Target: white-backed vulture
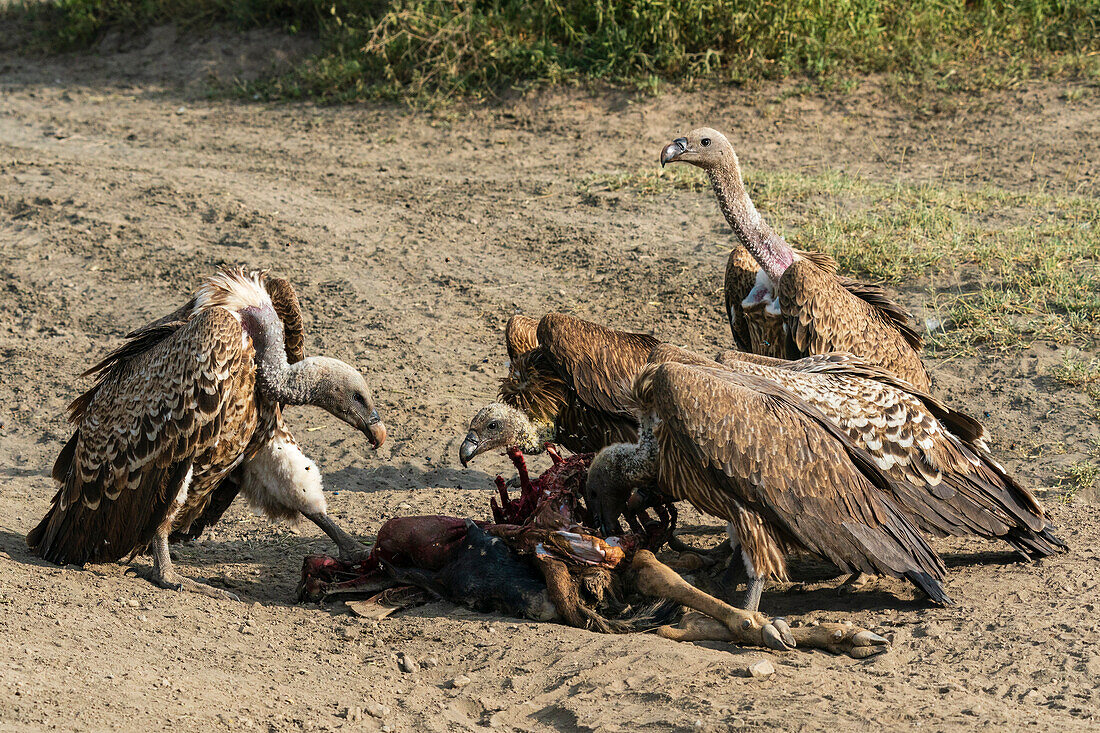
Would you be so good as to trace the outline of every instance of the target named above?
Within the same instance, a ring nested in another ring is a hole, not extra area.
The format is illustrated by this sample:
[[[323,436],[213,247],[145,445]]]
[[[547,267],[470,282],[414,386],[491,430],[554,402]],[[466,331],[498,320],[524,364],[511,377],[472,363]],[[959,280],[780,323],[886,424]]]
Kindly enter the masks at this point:
[[[822,413],[767,379],[727,369],[664,361],[644,367],[637,376],[632,394],[640,420],[638,443],[608,446],[594,458],[587,477],[588,506],[606,523],[613,520],[605,510],[604,496],[621,496],[622,488],[656,484],[668,498],[690,501],[698,510],[727,521],[736,534],[750,582],[743,608],[757,611],[764,580],[786,578],[786,554],[797,549],[825,557],[843,570],[907,578],[939,604],[951,603],[939,582],[945,577],[945,566],[891,495],[898,493],[891,478]]]
[[[470,422],[468,433],[459,451],[463,466],[483,452],[517,446],[527,453],[541,452],[547,442],[559,444],[576,453],[592,452],[612,443],[635,440],[637,423],[625,401],[636,372],[643,366],[658,340],[649,335],[616,331],[566,314],[550,313],[537,322],[524,316],[513,316],[506,328],[506,341],[510,359],[508,376],[501,380],[498,401],[480,410]]]
[[[901,508],[909,512],[921,529],[935,536],[977,536],[1003,540],[1028,558],[1047,556],[1066,547],[1052,532],[1050,523],[1037,499],[1004,470],[988,451],[981,424],[883,370],[847,354],[822,355],[795,361],[768,360],[734,351],[723,352],[715,362],[678,347],[662,344],[649,356],[652,363],[671,361],[729,370],[766,379],[817,409],[875,461],[876,465],[893,480],[891,496]]]
[[[128,341],[84,374],[98,376],[94,386],[70,405],[70,418],[77,428],[54,464],[53,477],[59,488],[45,517],[27,536],[34,553],[56,564],[114,561],[151,549],[155,566],[149,579],[163,587],[191,590],[222,598],[232,595],[180,576],[172,566],[167,539],[174,530],[184,533],[209,510],[212,496],[231,472],[234,478],[228,501],[240,489],[252,504],[274,517],[305,515],[328,533],[347,557],[365,550],[328,518],[317,465],[302,453],[281,421],[280,405],[316,405],[364,433],[376,448],[386,437],[363,376],[346,363],[326,357],[302,357],[301,313],[289,282],[239,268],[226,269],[204,280],[189,303],[169,316],[129,334]]]
[[[759,354],[793,359],[832,352],[849,352],[908,381],[927,392],[931,381],[919,356],[921,338],[908,324],[910,316],[878,287],[836,275],[836,263],[826,255],[795,250],[763,220],[745,189],[738,158],[731,144],[720,132],[702,127],[674,140],[661,151],[661,163],[683,162],[702,168],[710,179],[721,210],[740,243],[731,254],[726,271],[726,306],[734,338],[739,348]]]

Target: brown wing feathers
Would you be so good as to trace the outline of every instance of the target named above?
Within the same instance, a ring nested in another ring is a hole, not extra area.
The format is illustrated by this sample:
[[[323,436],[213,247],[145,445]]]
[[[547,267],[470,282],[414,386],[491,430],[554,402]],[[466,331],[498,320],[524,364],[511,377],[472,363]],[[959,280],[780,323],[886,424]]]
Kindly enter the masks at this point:
[[[514,361],[519,355],[536,348],[539,344],[536,333],[538,325],[538,321],[532,318],[518,314],[511,317],[505,326],[505,338],[507,351],[509,359]]]
[[[218,440],[227,403],[232,396],[228,383],[249,374],[250,357],[245,354],[237,321],[226,311],[214,308],[195,317],[170,337],[126,360],[113,362],[90,392],[95,395],[73,417],[78,429],[55,463],[54,473],[61,485],[46,518],[28,535],[28,544],[44,558],[61,564],[118,559],[148,543],[160,523],[165,519],[186,476]]]
[[[637,436],[637,423],[631,410],[630,387],[636,373],[646,362],[649,352],[659,342],[651,336],[612,330],[569,315],[550,313],[537,322],[524,316],[513,316],[506,328],[506,340],[511,361],[509,375],[501,381],[500,400],[525,412],[532,420],[548,420],[556,424],[557,440],[568,449],[578,452],[590,452],[615,442],[634,441]],[[521,353],[516,351],[532,344],[536,345]]]
[[[265,281],[265,288],[284,327],[284,339],[288,362],[293,364],[304,359],[304,331],[301,307],[295,291],[290,282],[284,278],[268,276]]]
[[[939,602],[949,602],[938,581],[945,574],[943,563],[887,495],[892,480],[877,468],[874,461],[815,409],[793,398],[765,379],[710,368],[668,363],[646,368],[652,407],[661,421],[657,431],[662,444],[660,472],[662,483],[703,510],[734,521],[743,505],[760,516],[780,535],[779,541],[821,554],[844,568],[908,577]],[[693,451],[705,474],[684,465],[668,465],[669,457],[682,459]],[[670,441],[679,444],[677,450],[663,450]]]

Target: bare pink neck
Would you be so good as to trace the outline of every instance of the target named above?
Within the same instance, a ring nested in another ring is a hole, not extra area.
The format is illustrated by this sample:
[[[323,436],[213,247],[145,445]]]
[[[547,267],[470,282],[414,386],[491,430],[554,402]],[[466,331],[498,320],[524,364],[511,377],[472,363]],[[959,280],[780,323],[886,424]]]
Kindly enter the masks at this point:
[[[750,253],[773,282],[778,283],[783,273],[794,260],[794,252],[790,245],[764,221],[752,202],[744,186],[740,168],[736,156],[731,156],[729,163],[706,171],[710,179],[720,207],[727,221],[740,242]]]

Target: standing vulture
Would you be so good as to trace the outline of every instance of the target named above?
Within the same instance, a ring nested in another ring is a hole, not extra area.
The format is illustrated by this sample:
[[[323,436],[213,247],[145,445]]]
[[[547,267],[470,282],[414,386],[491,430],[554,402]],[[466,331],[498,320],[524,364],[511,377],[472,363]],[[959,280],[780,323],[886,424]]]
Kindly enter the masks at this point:
[[[194,522],[214,522],[238,490],[272,517],[306,515],[335,540],[343,556],[354,556],[364,549],[328,518],[317,465],[302,453],[282,422],[280,405],[315,405],[363,432],[376,448],[387,436],[362,375],[345,362],[323,357],[302,358],[302,321],[294,291],[288,281],[238,269],[226,269],[204,280],[189,303],[172,314],[130,334],[129,340],[84,374],[98,376],[94,386],[70,405],[70,418],[77,428],[54,464],[53,477],[59,488],[46,515],[26,538],[33,553],[57,564],[115,561],[151,549],[154,562],[150,580],[161,586],[228,598],[232,595],[183,577],[173,568],[167,546],[171,532],[188,533]]]
[[[650,352],[660,342],[652,336],[612,330],[566,314],[550,313],[537,322],[522,315],[513,316],[506,328],[506,341],[510,359],[508,375],[500,382],[499,401],[480,410],[471,421],[468,433],[459,451],[462,465],[485,451],[518,446],[526,453],[540,453],[548,442],[557,443],[576,453],[594,452],[612,443],[635,440],[638,426],[626,400],[636,372],[645,365]]]
[[[736,534],[750,582],[743,608],[756,612],[765,578],[786,578],[786,554],[795,549],[825,557],[844,570],[908,578],[938,604],[951,603],[941,586],[945,566],[892,497],[897,491],[890,476],[819,411],[767,379],[726,369],[674,362],[647,364],[636,377],[632,395],[640,421],[638,443],[608,446],[594,458],[587,477],[588,508],[597,512],[605,525],[615,519],[606,512],[603,497],[621,495],[623,487],[636,487],[654,483],[670,498],[689,501],[700,511],[726,520]]]
[[[729,141],[722,134],[710,128],[701,128],[671,142],[661,152],[661,163],[684,162],[702,168],[709,177],[723,213],[741,245],[732,252],[726,270],[726,305],[735,341],[741,349],[755,353],[792,359],[831,352],[847,352],[888,370],[927,392],[931,381],[919,357],[921,339],[908,324],[909,315],[879,288],[837,275],[835,263],[825,255],[795,250],[763,220],[745,189],[738,158]]]
[[[827,354],[794,361],[777,361],[771,366],[758,356],[747,361],[739,351],[723,352],[716,363],[678,347],[662,344],[650,355],[650,363],[670,361],[719,368],[768,380],[821,413],[873,459],[877,467],[892,479],[891,495],[896,503],[910,514],[919,528],[937,537],[973,535],[1002,540],[1028,558],[1046,556],[1066,548],[1064,543],[1051,532],[1051,525],[1037,499],[992,457],[984,440],[984,428],[971,417],[951,409],[913,386],[848,354]]]

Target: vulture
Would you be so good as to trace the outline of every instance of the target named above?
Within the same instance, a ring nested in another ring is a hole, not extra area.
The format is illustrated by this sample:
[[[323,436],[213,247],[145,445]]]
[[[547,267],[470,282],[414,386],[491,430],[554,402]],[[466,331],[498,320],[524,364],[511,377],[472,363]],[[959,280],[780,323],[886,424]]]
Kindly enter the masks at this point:
[[[837,275],[835,262],[824,254],[795,250],[763,220],[745,189],[737,155],[726,137],[711,128],[701,128],[670,142],[660,155],[662,166],[676,161],[695,165],[707,172],[721,209],[740,244],[730,254],[725,277],[726,308],[736,345],[742,350],[763,355],[793,359],[832,352],[847,352],[884,369],[928,392],[931,380],[919,356],[922,340],[909,324],[912,317],[879,287]]]
[[[812,407],[838,428],[891,479],[891,498],[912,517],[919,528],[936,537],[973,535],[1003,540],[1027,558],[1048,556],[1067,547],[1052,533],[1050,523],[1037,499],[993,458],[984,440],[984,428],[971,417],[949,408],[931,396],[883,370],[844,353],[822,355],[791,362],[776,360],[772,363],[734,351],[723,352],[716,362],[675,346],[663,344],[651,352],[650,363],[670,361],[726,370],[765,379]]]
[[[650,335],[617,331],[566,314],[550,313],[538,321],[521,315],[513,316],[505,329],[510,371],[500,384],[498,401],[480,410],[472,419],[459,456],[463,465],[485,451],[518,446],[526,453],[540,453],[548,442],[559,444],[576,453],[593,452],[613,443],[635,440],[638,426],[626,400],[634,377],[659,341]]]
[[[328,518],[318,467],[298,447],[282,420],[282,405],[314,405],[363,432],[375,448],[387,437],[362,374],[348,364],[328,357],[304,357],[301,312],[291,283],[261,271],[223,269],[202,282],[189,302],[175,312],[128,335],[128,340],[83,375],[97,377],[93,386],[69,406],[75,431],[56,460],[52,474],[58,489],[47,514],[26,538],[33,553],[56,564],[116,561],[151,549],[154,565],[149,579],[159,586],[231,599],[233,595],[181,576],[173,567],[168,547],[170,534],[189,536],[195,524],[212,524],[239,491],[271,517],[308,517],[338,544],[342,556],[354,557],[366,550]]]
[[[1041,504],[994,459],[985,442],[981,424],[886,371],[849,354],[834,353],[790,361],[734,351],[723,352],[715,362],[669,344],[659,344],[643,359],[641,349],[657,340],[611,330],[568,316],[550,313],[541,323],[523,316],[513,316],[506,329],[507,348],[514,367],[501,390],[506,404],[495,403],[477,413],[460,453],[466,460],[480,452],[517,446],[529,452],[538,452],[546,441],[554,441],[560,430],[540,412],[523,406],[547,401],[533,396],[541,394],[545,380],[516,375],[516,366],[527,362],[520,357],[539,344],[555,344],[554,353],[562,354],[553,373],[566,375],[555,384],[567,395],[567,385],[579,385],[574,403],[605,406],[604,410],[585,409],[604,418],[601,422],[579,420],[563,433],[584,438],[568,446],[576,452],[597,451],[616,441],[615,435],[629,435],[621,442],[634,442],[637,425],[626,386],[647,362],[677,361],[714,368],[724,368],[766,380],[817,410],[862,450],[891,478],[892,498],[924,532],[937,537],[971,535],[1003,540],[1026,557],[1043,557],[1066,548],[1054,534]],[[629,426],[630,430],[604,431],[584,429],[593,423]],[[543,430],[532,427],[532,415],[543,415]],[[588,369],[569,369],[567,365],[583,363]],[[542,340],[534,335],[542,324]],[[630,495],[619,496],[620,504]]]
[[[750,583],[742,607],[757,612],[765,579],[786,577],[786,554],[797,549],[824,557],[845,571],[907,578],[938,604],[952,603],[941,585],[946,567],[893,496],[899,492],[889,474],[821,412],[768,379],[727,369],[670,361],[645,365],[636,376],[631,396],[640,421],[638,442],[615,445],[598,452],[588,472],[586,490],[589,509],[599,515],[607,533],[616,511],[607,512],[607,497],[621,496],[622,490],[656,484],[668,498],[690,501],[698,510],[727,521],[735,533]]]

